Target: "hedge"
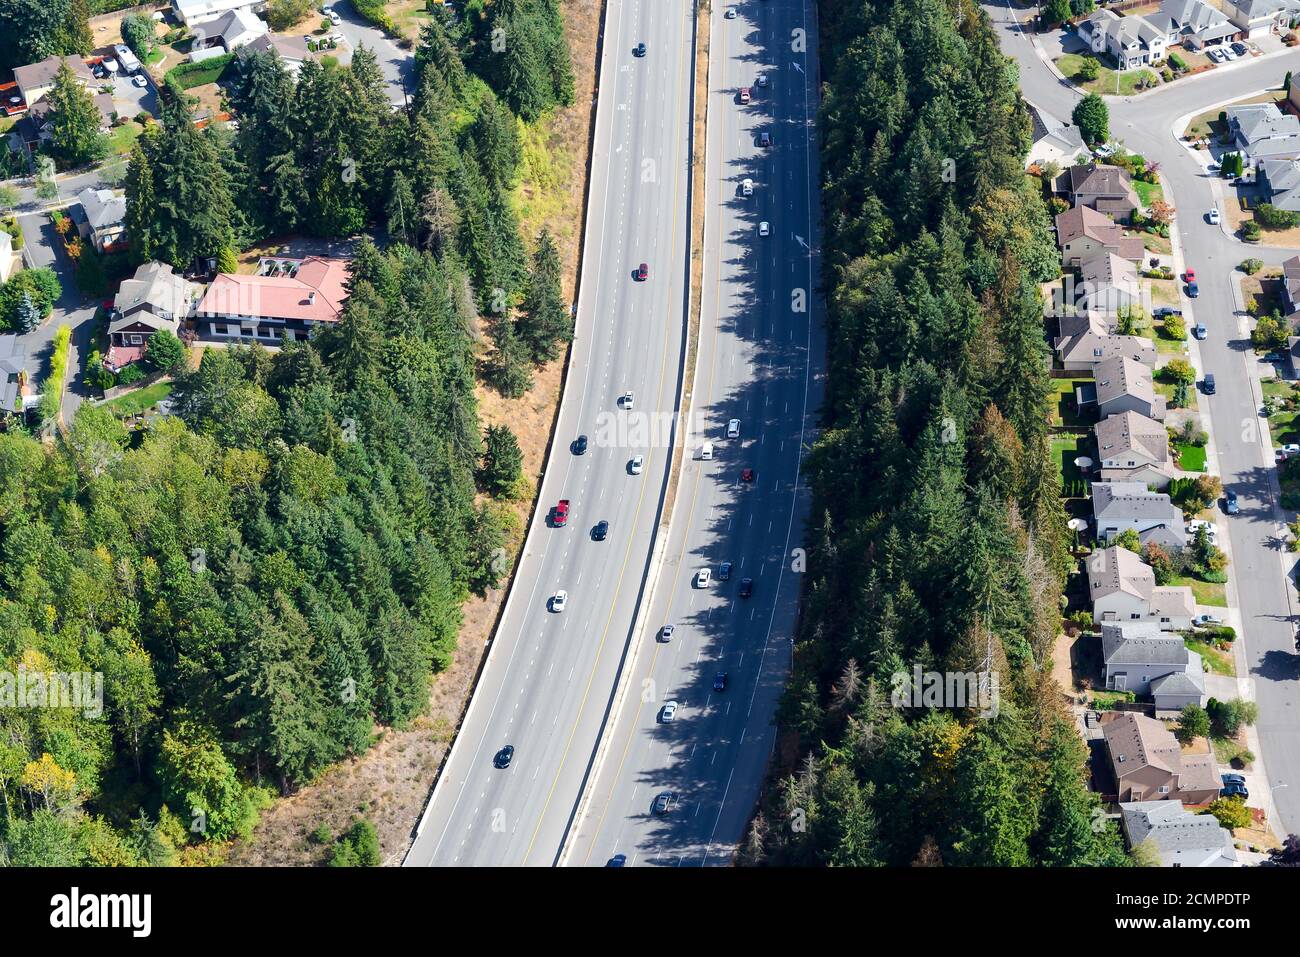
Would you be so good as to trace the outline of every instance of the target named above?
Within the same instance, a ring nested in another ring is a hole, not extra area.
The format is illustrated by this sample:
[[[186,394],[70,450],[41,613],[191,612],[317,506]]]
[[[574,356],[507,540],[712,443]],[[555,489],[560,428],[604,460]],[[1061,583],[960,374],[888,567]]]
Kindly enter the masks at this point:
[[[235,58],[235,54],[229,53],[196,63],[188,63],[179,65],[168,72],[165,78],[175,81],[184,91],[218,81]]]

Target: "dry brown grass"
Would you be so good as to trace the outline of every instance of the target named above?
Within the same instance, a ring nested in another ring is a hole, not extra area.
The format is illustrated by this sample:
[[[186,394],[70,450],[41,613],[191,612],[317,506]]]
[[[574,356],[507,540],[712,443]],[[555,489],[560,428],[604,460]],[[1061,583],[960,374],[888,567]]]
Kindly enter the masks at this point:
[[[228,863],[247,865],[301,866],[324,863],[327,848],[308,842],[308,834],[323,823],[335,836],[347,828],[354,816],[365,814],[375,825],[386,864],[398,864],[404,855],[469,697],[507,591],[504,587],[482,599],[472,598],[464,607],[459,646],[449,669],[435,678],[428,712],[405,730],[379,729],[379,742],[365,754],[332,768],[317,782],[268,808],[251,840],[230,848]],[[575,74],[575,104],[546,120],[540,133],[552,157],[563,157],[556,213],[545,219],[561,251],[566,296],[572,301],[576,295],[596,73],[596,41],[604,10],[604,0],[564,0],[566,27]],[[564,357],[535,372],[532,391],[515,401],[480,386],[478,390],[480,424],[508,423],[519,439],[526,473],[536,486],[558,412],[565,362]],[[522,527],[526,527],[533,502],[531,498],[511,505]],[[527,235],[534,235],[544,221],[522,221]]]

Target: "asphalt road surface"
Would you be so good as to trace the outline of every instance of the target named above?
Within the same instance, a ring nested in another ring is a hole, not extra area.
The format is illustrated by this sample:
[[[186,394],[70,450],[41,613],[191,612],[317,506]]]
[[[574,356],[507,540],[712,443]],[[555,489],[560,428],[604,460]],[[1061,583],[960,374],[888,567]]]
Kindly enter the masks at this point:
[[[1300,72],[1300,53],[1285,53],[1221,68],[1130,98],[1108,97],[1111,134],[1131,150],[1161,164],[1168,200],[1178,211],[1175,221],[1185,266],[1197,271],[1200,296],[1182,303],[1190,322],[1201,321],[1209,331],[1208,340],[1197,343],[1202,370],[1215,373],[1217,394],[1196,396],[1202,416],[1208,413],[1223,487],[1238,493],[1240,514],[1226,518],[1234,589],[1244,631],[1244,650],[1260,711],[1257,729],[1282,832],[1300,832],[1300,667],[1292,645],[1298,607],[1287,576],[1293,574],[1295,558],[1281,543],[1287,516],[1280,510],[1277,476],[1258,411],[1262,399],[1251,374],[1258,371],[1232,272],[1243,259],[1254,257],[1275,265],[1300,251],[1243,243],[1221,227],[1208,225],[1204,214],[1213,206],[1235,201],[1221,181],[1206,174],[1201,160],[1177,141],[1174,126],[1182,127],[1182,118],[1279,85],[1288,69]],[[1048,69],[1027,37],[1013,25],[1006,5],[985,5],[997,25],[1002,49],[1019,62],[1024,96],[1067,121],[1079,94]]]
[[[594,779],[591,798],[571,836],[563,863],[601,866],[617,853],[630,864],[695,865],[729,863],[755,802],[773,745],[772,715],[788,674],[802,568],[798,553],[809,495],[800,483],[800,468],[820,404],[825,347],[817,297],[818,176],[815,119],[817,107],[815,9],[810,0],[752,0],[736,4],[737,18],[726,20],[722,3],[712,7],[704,290],[695,414],[666,556],[625,697]],[[655,797],[666,790],[675,796],[668,813],[655,813]],[[665,622],[676,625],[671,642],[658,641],[657,632]],[[715,458],[704,462],[697,454],[703,442],[712,441]],[[679,703],[673,722],[662,721],[667,701]],[[710,585],[697,588],[697,570],[708,567]],[[740,420],[739,438],[726,437],[730,419]],[[804,29],[807,43],[796,53],[791,40]],[[739,597],[744,578],[752,579],[752,597]],[[732,562],[729,580],[719,578],[723,561]],[[752,484],[740,480],[744,468],[755,469]],[[714,679],[725,672],[725,689],[714,691]],[[741,103],[740,88],[750,87],[751,103]],[[752,196],[742,195],[745,178],[753,180]],[[771,147],[759,146],[760,133],[771,134]]]
[[[554,865],[599,740],[633,624],[666,485],[684,364],[693,27],[691,4],[629,0],[609,5],[602,57],[587,228],[576,335],[559,423],[524,555],[477,689],[405,864],[410,865]],[[561,497],[572,501],[566,528],[548,528],[548,509]],[[492,757],[505,744],[516,748],[511,766],[498,771]],[[591,439],[586,456],[572,456],[567,443],[581,432]],[[548,601],[558,588],[568,592],[563,613],[548,612]],[[611,522],[607,540],[595,543],[589,531],[601,519]],[[619,412],[615,402],[627,389],[635,392],[633,412]],[[644,455],[644,473],[633,476],[628,462],[637,454]],[[635,282],[632,273],[642,261],[649,265],[648,281]],[[635,58],[631,49],[645,41],[648,56]]]

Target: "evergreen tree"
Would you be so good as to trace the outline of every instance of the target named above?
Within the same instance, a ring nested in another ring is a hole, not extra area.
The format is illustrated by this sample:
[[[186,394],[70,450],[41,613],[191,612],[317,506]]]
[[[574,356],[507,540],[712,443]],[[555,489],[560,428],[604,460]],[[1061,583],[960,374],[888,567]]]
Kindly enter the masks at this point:
[[[52,90],[48,95],[51,113],[50,128],[50,152],[62,168],[70,168],[84,165],[101,159],[108,151],[107,139],[101,131],[102,118],[91,93],[81,85],[66,62],[61,62],[56,73]]]
[[[513,432],[506,425],[490,425],[485,432],[485,448],[480,476],[483,485],[494,495],[500,496],[508,493],[522,474],[523,456],[517,440]]]
[[[498,313],[492,317],[489,334],[495,348],[488,364],[489,378],[500,393],[508,398],[519,398],[532,387],[532,374],[530,370],[527,348],[517,337],[515,323],[507,313]]]
[[[532,263],[532,268],[522,305],[522,314],[518,323],[518,334],[528,349],[533,361],[540,364],[556,358],[558,354],[557,343],[572,339],[572,319],[570,311],[563,300],[561,282],[561,269],[558,251],[547,229],[542,229]]]

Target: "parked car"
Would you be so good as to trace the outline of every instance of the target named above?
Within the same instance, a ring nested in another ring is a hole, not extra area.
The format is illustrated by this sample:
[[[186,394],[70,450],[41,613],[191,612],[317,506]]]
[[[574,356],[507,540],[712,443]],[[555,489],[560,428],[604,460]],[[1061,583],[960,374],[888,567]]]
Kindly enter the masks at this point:
[[[1221,779],[1224,785],[1233,784],[1245,785],[1246,781],[1244,776],[1240,774],[1231,772],[1221,774]]]
[[[1222,617],[1211,614],[1204,614],[1197,616],[1194,620],[1194,624],[1198,626],[1218,625],[1223,623]]]
[[[131,81],[133,85],[140,88],[144,88],[148,86],[148,82],[144,76],[138,74],[133,76]]]
[[[1211,208],[1207,214],[1207,220],[1210,225],[1219,225],[1221,221],[1221,216],[1219,210],[1217,208]]]
[[[767,78],[765,74],[758,74],[756,78],[756,86],[760,88],[765,88],[767,85]]]
[[[1239,57],[1245,57],[1249,51],[1245,44],[1238,42],[1231,43],[1231,48]]]
[[[1193,337],[1199,340],[1204,340],[1207,338],[1208,332],[1207,328],[1201,323],[1197,321],[1192,330]]]
[[[1234,515],[1239,513],[1239,507],[1238,498],[1235,492],[1229,490],[1225,492],[1225,510],[1227,514]]]
[[[734,7],[727,7],[724,12],[724,19],[732,19],[736,18],[736,11]]]
[[[1216,393],[1216,385],[1214,375],[1213,373],[1207,373],[1203,380],[1203,390],[1205,394],[1212,395]]]
[[[1228,798],[1233,797],[1239,797],[1245,800],[1249,800],[1249,791],[1244,784],[1231,783],[1224,786],[1220,792],[1220,797]]]
[[[1199,288],[1196,282],[1190,282],[1187,286],[1187,295],[1191,298],[1197,298],[1199,294]]]
[[[1191,284],[1196,282],[1196,274],[1194,269],[1188,268],[1184,274],[1184,279],[1186,283]]]

